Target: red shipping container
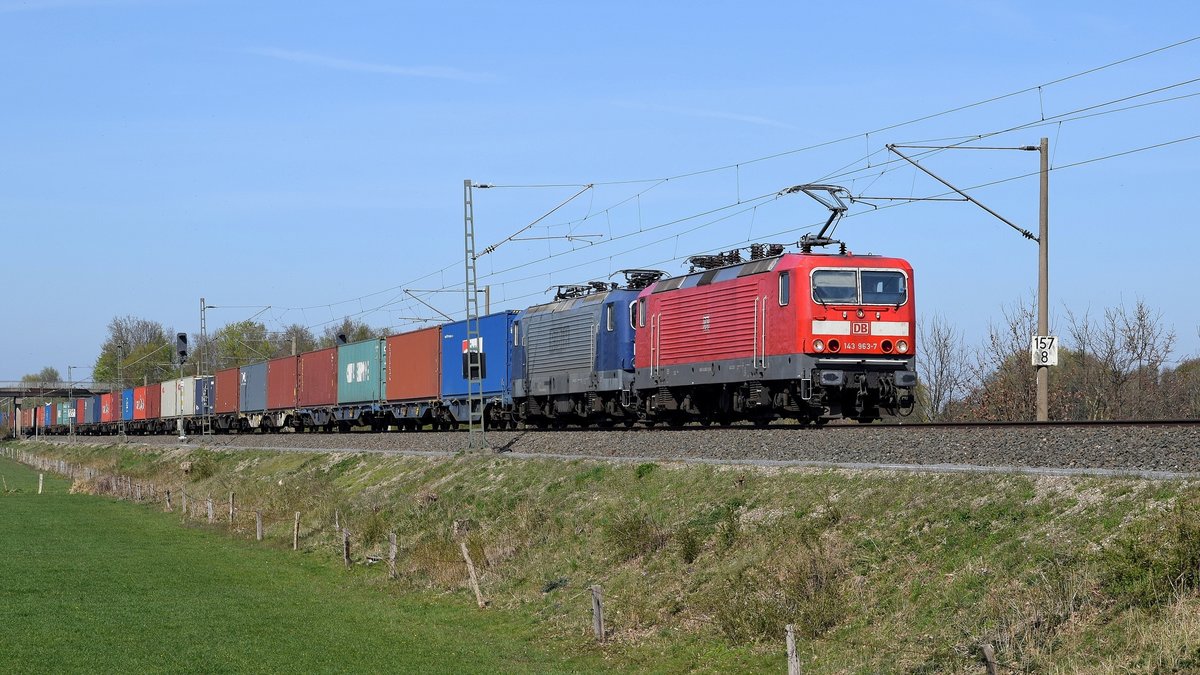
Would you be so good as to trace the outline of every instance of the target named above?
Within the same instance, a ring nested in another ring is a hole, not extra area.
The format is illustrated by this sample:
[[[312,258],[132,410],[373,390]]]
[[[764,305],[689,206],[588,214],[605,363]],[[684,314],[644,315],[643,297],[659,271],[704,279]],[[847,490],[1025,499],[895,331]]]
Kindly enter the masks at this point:
[[[146,386],[146,393],[145,419],[149,420],[158,419],[161,415],[161,384]]]
[[[27,429],[35,426],[35,422],[34,418],[35,414],[35,408],[23,408],[21,412],[22,428]]]
[[[299,355],[298,402],[300,407],[331,405],[337,402],[337,348],[329,348]]]
[[[441,377],[440,369],[441,357],[441,331],[439,326],[387,337],[386,346],[386,400],[393,401],[434,399],[439,396]]]
[[[59,403],[53,403],[49,405],[51,406],[49,416],[49,422],[48,426],[53,426],[57,424],[58,420],[58,413]]]
[[[120,411],[114,400],[114,394],[111,393],[101,394],[101,422],[106,423],[116,421],[120,415]]]
[[[217,371],[215,375],[214,413],[218,414],[238,412],[240,383],[239,374],[239,368],[234,368]]]
[[[298,368],[299,356],[288,356],[269,361],[267,365],[267,410],[283,410],[292,409],[297,406],[298,394]]]
[[[143,386],[134,387],[134,399],[133,420],[147,420],[146,413],[147,387]],[[155,393],[159,393],[159,390],[156,386]]]

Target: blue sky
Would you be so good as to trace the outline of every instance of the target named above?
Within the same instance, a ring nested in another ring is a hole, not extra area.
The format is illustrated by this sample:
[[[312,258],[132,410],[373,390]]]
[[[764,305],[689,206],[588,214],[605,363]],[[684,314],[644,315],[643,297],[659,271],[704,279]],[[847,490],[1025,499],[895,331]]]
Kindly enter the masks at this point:
[[[480,259],[481,284],[492,285],[493,309],[535,305],[552,285],[598,279],[629,266],[683,272],[685,256],[760,241],[794,242],[826,214],[803,195],[771,196],[789,185],[824,180],[873,196],[926,196],[944,192],[933,180],[891,161],[883,144],[980,135],[1048,119],[1052,123],[987,138],[986,145],[1027,145],[1049,136],[1055,170],[1051,175],[1051,303],[1060,334],[1066,309],[1094,311],[1144,298],[1178,334],[1176,359],[1200,354],[1193,270],[1198,238],[1192,199],[1200,139],[1074,167],[1069,164],[1200,134],[1200,83],[1182,84],[1200,75],[1200,40],[1065,81],[1055,80],[1200,35],[1200,11],[1191,3],[1155,2],[1155,10],[1118,2],[976,2],[855,3],[833,12],[796,3],[323,3],[156,0],[0,0],[0,251],[10,282],[0,320],[0,381],[51,366],[91,365],[112,316],[131,314],[191,333],[197,331],[199,297],[224,308],[209,313],[210,329],[258,313],[272,329],[296,321],[315,328],[347,315],[402,331],[438,315],[403,294],[408,288],[456,319],[463,307],[462,290],[462,180],[507,185],[564,185],[475,191],[478,248],[502,241],[590,183],[596,184],[522,236]],[[975,206],[925,201],[876,210],[858,204],[836,232],[853,250],[902,256],[914,263],[919,311],[947,316],[978,342],[1005,305],[1030,298],[1036,283],[1036,247]],[[1036,152],[944,152],[921,161],[959,186],[979,185],[1036,171]],[[1030,176],[971,193],[1019,225],[1037,230],[1037,180]],[[1031,91],[885,131],[867,132],[1033,87]],[[1165,90],[1060,118],[1065,113],[1159,89]]]

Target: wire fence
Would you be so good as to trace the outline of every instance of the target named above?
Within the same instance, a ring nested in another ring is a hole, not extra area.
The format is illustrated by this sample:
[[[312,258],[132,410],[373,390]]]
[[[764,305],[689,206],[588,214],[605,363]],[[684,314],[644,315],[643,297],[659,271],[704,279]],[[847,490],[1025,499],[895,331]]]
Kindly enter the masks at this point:
[[[166,512],[178,512],[183,523],[194,522],[225,527],[237,533],[239,523],[253,523],[256,541],[266,541],[269,526],[291,522],[292,550],[299,550],[302,542],[306,542],[306,549],[332,547],[348,570],[356,565],[367,567],[383,562],[389,580],[399,579],[398,559],[402,552],[395,531],[387,533],[387,555],[372,555],[365,552],[357,560],[353,555],[351,533],[340,510],[333,510],[332,522],[303,523],[301,511],[283,512],[240,502],[235,491],[218,496],[194,492],[183,486],[141,481],[126,475],[104,473],[95,468],[6,446],[1,456],[44,472],[49,472],[88,485],[83,490],[125,501],[159,506]],[[590,604],[593,638],[600,644],[606,643],[619,634],[607,623],[606,602],[628,607],[636,605],[635,599],[606,592],[602,589],[618,572],[598,577],[592,585],[558,595],[553,602],[532,614],[538,620],[552,620],[554,611],[561,613],[560,618],[576,621],[586,614]],[[485,598],[467,541],[459,541],[461,557],[451,558],[422,554],[421,562],[462,566],[465,580],[481,609],[492,604]],[[873,653],[904,653],[919,657],[929,656],[930,651],[901,648],[892,643],[873,644],[825,633],[820,639]],[[1003,671],[1026,672],[1026,668],[996,660],[992,644],[978,644],[973,649],[989,675]],[[799,675],[801,668],[794,625],[782,626],[781,635],[785,640],[789,675]],[[710,617],[695,615],[688,620],[715,626],[716,622]],[[553,582],[542,588],[543,595],[566,585]],[[319,542],[320,535],[332,535],[332,542]],[[42,491],[42,477],[39,473],[39,495]]]

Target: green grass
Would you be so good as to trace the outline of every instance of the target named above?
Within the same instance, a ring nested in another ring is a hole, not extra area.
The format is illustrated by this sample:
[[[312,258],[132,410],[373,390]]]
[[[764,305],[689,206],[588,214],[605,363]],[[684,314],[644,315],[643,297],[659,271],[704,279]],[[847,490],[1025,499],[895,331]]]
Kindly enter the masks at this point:
[[[68,482],[46,475],[46,494],[37,495],[37,473],[25,467],[0,459],[0,473],[10,489],[0,497],[0,672],[397,672],[595,671],[603,665],[594,655],[561,656],[562,648],[539,639],[528,620],[505,611],[479,611],[461,600],[424,593],[402,593],[368,582],[366,569],[348,573],[318,556],[251,544],[214,531],[181,527],[178,516],[93,496],[68,494]]]
[[[782,669],[783,624],[798,623],[804,673],[982,672],[978,646],[991,643],[1009,669],[1032,672],[1173,672],[1200,668],[1200,574],[1180,575],[1200,561],[1200,483],[1185,481],[787,469],[516,459],[483,453],[444,458],[347,453],[305,453],[21,444],[23,449],[215,498],[220,505],[231,490],[245,509],[257,505],[268,511],[267,543],[253,542],[253,518],[240,520],[232,536],[224,523],[211,530],[192,524],[181,533],[244,556],[267,555],[274,565],[298,565],[310,575],[300,588],[323,579],[367,592],[366,617],[383,607],[414,602],[475,618],[458,553],[459,542],[468,544],[493,607],[483,615],[507,622],[508,647],[536,643],[581,660],[503,662],[499,670],[606,667],[644,671],[762,672]],[[388,583],[378,567],[341,570],[331,525],[335,509],[353,534],[356,556],[384,553],[386,532],[399,535],[401,580]],[[587,588],[594,583],[603,585],[611,640],[603,648],[593,646]],[[129,513],[128,528],[180,528],[178,518],[99,500]],[[288,552],[293,512],[304,513],[303,555]],[[205,469],[183,475],[182,461],[203,462]],[[352,636],[375,626],[360,618]]]

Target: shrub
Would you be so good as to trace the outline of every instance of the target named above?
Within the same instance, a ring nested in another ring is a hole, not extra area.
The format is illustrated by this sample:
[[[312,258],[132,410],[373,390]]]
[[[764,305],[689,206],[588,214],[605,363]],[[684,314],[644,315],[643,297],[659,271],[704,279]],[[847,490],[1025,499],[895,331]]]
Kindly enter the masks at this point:
[[[701,551],[703,543],[695,530],[685,525],[681,527],[675,535],[681,561],[685,564],[691,565],[698,557]]]
[[[848,567],[842,547],[827,538],[814,542],[798,544],[768,564],[742,570],[727,580],[714,595],[712,609],[714,624],[725,637],[735,643],[755,642],[761,640],[777,640],[786,624],[795,624],[799,634],[807,638],[819,637],[842,620],[847,613],[846,590]]]
[[[658,464],[650,462],[652,463],[643,463],[638,465],[635,470],[636,477],[640,480],[648,476],[658,468]]]
[[[1186,501],[1181,500],[1167,513],[1117,539],[1101,556],[1101,578],[1104,591],[1123,605],[1152,608],[1171,602],[1185,592],[1200,588],[1200,499],[1194,497]]]
[[[604,536],[612,547],[616,560],[622,562],[643,555],[649,554],[664,547],[668,538],[665,532],[647,515],[639,513],[618,514],[614,519],[603,527]]]

